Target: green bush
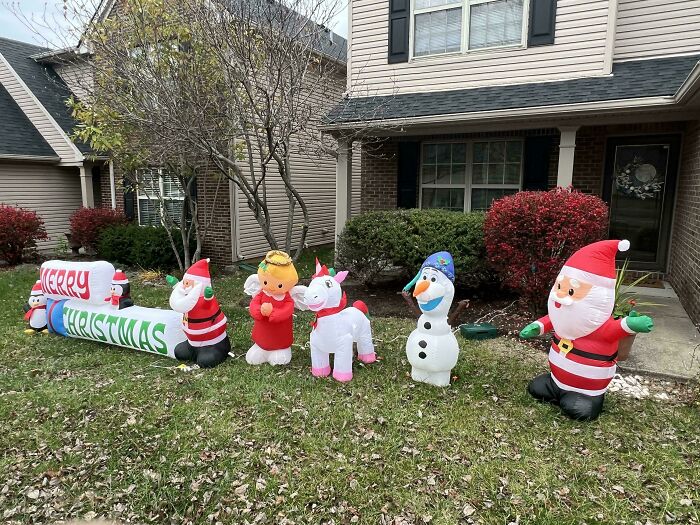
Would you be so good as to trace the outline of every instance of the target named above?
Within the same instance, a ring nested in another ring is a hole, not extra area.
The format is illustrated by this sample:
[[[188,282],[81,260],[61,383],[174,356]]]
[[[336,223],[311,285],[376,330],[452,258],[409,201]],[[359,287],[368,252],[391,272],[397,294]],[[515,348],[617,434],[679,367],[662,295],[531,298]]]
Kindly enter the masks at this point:
[[[454,258],[458,284],[464,287],[477,288],[491,281],[493,276],[487,264],[483,235],[484,213],[464,213],[439,210],[391,210],[365,213],[348,221],[341,235],[337,246],[339,267],[350,270],[354,275],[366,283],[373,281],[381,272],[393,268],[398,268],[404,271],[406,277],[413,277],[427,256],[442,250],[448,250]]]
[[[144,227],[133,224],[128,225],[112,226],[102,231],[99,238],[97,248],[98,256],[104,260],[129,266],[140,267],[144,269],[155,269],[168,271],[177,268],[177,261],[168,237],[166,229],[162,227]],[[181,238],[179,230],[173,230],[173,236],[181,256],[183,252]]]

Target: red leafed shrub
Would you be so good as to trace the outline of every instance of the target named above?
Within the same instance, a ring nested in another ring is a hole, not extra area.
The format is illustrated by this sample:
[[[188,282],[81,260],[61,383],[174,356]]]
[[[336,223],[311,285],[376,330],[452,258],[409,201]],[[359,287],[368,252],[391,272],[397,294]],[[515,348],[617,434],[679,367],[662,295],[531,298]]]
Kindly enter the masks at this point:
[[[520,294],[534,311],[544,308],[551,287],[565,261],[579,248],[604,238],[607,234],[608,216],[608,206],[598,197],[561,188],[545,192],[521,192],[495,201],[487,214],[484,227],[486,250],[491,264],[500,275],[505,285]]]
[[[70,220],[71,228],[71,243],[95,250],[100,233],[106,228],[113,225],[121,225],[127,223],[127,218],[122,212],[108,208],[80,208],[72,215]]]
[[[12,266],[20,263],[25,253],[36,248],[36,241],[48,239],[43,220],[35,212],[11,206],[0,205],[0,259],[4,259]]]

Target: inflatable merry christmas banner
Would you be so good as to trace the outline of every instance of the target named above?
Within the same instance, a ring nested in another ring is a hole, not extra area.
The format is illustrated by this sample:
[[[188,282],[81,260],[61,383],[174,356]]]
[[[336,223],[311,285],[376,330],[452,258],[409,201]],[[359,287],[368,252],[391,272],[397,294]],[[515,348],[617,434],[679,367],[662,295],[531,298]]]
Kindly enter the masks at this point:
[[[134,306],[121,310],[116,310],[107,305],[103,306],[96,306],[76,300],[49,302],[49,330],[64,336],[84,339],[111,344],[157,354],[174,358],[174,347],[186,339],[182,326],[182,316],[175,311]]]

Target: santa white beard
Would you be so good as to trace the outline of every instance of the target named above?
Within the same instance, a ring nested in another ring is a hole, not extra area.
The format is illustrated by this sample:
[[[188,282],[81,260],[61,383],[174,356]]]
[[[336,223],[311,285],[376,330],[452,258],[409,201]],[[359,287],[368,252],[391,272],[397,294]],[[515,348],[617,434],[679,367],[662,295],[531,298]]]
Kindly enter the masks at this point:
[[[194,308],[201,295],[203,286],[199,282],[188,290],[185,289],[180,281],[173,289],[170,298],[169,304],[174,311],[185,314]]]
[[[557,297],[554,288],[550,293],[548,304],[548,314],[554,330],[559,337],[572,340],[586,336],[592,333],[605,323],[611,316],[614,306],[614,289],[594,285],[584,299],[575,302],[568,296],[562,299]],[[556,303],[561,305],[558,309]]]

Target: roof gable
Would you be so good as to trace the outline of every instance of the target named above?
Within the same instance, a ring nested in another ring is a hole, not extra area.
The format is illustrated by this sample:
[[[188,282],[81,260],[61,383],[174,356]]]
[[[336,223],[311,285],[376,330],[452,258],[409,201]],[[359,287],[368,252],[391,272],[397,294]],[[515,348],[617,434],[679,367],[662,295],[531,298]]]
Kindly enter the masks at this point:
[[[4,87],[0,84],[0,113],[2,117],[0,121],[0,157],[14,156],[19,157],[44,157],[59,160],[57,155],[22,111]]]

